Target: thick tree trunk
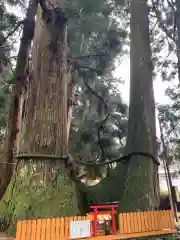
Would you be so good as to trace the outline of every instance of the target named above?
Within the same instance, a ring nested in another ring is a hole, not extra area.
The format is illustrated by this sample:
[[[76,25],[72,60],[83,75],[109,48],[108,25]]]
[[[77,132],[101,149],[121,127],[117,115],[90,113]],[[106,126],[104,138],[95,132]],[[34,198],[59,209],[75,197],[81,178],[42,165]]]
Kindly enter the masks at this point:
[[[39,29],[40,35],[39,42],[36,42],[38,51],[32,55],[36,58],[32,59],[34,80],[37,88],[36,93],[36,97],[34,113],[31,117],[31,124],[26,124],[24,144],[20,148],[28,154],[47,154],[61,156],[67,156],[67,28],[67,21],[64,15],[60,9],[56,8],[50,13],[52,13],[48,23],[44,21]],[[2,214],[4,204],[8,202],[8,213],[4,212],[10,219],[10,226],[9,231],[14,230],[14,225],[17,219],[22,218],[28,219],[30,218],[45,217],[78,215],[79,211],[75,185],[71,178],[69,170],[64,159],[54,160],[50,157],[42,157],[40,158],[21,159],[18,164],[16,172],[2,201],[0,207]],[[28,108],[32,108],[32,95],[28,99]]]
[[[12,176],[13,170],[13,165],[14,153],[18,145],[17,140],[20,138],[17,138],[18,133],[20,130],[19,128],[21,124],[21,112],[22,100],[24,96],[26,87],[28,62],[29,53],[32,39],[34,34],[34,30],[35,18],[37,10],[37,0],[31,0],[27,12],[27,16],[24,25],[22,37],[18,55],[16,68],[15,73],[16,80],[15,84],[12,89],[10,107],[8,119],[6,136],[5,145],[5,164],[3,165],[4,179],[0,179],[1,183],[0,184],[0,196],[1,198],[6,189],[9,183]]]
[[[126,149],[126,153],[139,152],[144,152],[152,154],[156,157],[156,139],[155,116],[155,105],[153,89],[152,72],[153,71],[151,57],[149,33],[148,8],[147,0],[138,0],[134,1],[131,1],[130,12],[131,10],[131,62],[130,97],[128,132],[127,144]],[[125,186],[125,191],[120,208],[124,211],[150,210],[156,208],[158,203],[157,189],[156,186],[158,185],[157,178],[157,167],[151,158],[140,156],[135,156],[130,159]]]

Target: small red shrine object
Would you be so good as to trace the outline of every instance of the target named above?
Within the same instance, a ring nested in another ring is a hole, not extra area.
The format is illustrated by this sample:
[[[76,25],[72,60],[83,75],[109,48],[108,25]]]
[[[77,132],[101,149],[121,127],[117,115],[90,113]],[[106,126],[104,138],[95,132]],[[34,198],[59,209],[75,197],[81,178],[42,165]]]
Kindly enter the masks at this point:
[[[117,214],[117,210],[115,208],[119,207],[118,206],[118,204],[108,204],[104,205],[100,205],[90,206],[90,210],[91,209],[94,211],[89,213],[93,215],[93,230],[94,236],[97,236],[97,223],[98,223],[97,219],[97,215],[105,215],[110,214],[112,219],[112,233],[115,234],[116,234],[116,229],[115,214]],[[100,210],[105,210],[103,209],[110,209],[108,210],[102,211]]]

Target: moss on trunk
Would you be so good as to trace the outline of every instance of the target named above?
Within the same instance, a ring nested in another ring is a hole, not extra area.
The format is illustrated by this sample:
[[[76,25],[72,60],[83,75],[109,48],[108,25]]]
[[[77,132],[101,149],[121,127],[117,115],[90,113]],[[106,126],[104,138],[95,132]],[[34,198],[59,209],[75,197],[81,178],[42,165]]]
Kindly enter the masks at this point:
[[[125,182],[127,171],[127,164],[125,164],[119,163],[116,169],[112,171],[112,173],[107,177],[101,180],[97,185],[93,186],[86,186],[82,183],[78,184],[78,190],[80,193],[81,206],[87,213],[89,210],[89,206],[92,204],[104,203],[107,202],[120,201],[120,206],[121,204],[121,200],[124,194]]]
[[[6,221],[8,221],[10,225],[8,231],[11,235],[15,232],[15,227],[17,219],[30,219],[48,217],[66,216],[79,215],[78,202],[77,202],[75,186],[74,182],[70,179],[68,171],[65,167],[63,163],[52,162],[53,164],[46,160],[37,161],[33,160],[26,162],[22,161],[18,166],[18,168],[12,179],[12,180],[0,204],[0,208],[1,214],[7,216]],[[47,172],[43,171],[46,167]]]
[[[157,207],[154,194],[155,192],[153,182],[153,172],[151,160],[152,159],[140,156],[138,157],[134,157],[130,160],[133,162],[129,164],[129,167],[127,173],[127,177],[125,183],[125,188],[124,195],[121,202],[120,207],[120,211],[124,211],[128,212],[135,211],[142,211],[155,209],[155,207]]]

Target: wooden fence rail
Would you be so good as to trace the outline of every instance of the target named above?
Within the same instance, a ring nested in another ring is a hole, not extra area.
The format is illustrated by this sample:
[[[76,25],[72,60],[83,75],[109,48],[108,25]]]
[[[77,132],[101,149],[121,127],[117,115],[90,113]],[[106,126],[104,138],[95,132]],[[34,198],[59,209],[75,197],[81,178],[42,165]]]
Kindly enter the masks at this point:
[[[176,228],[171,209],[166,211],[157,211],[141,212],[127,213],[123,213],[119,215],[119,231],[116,235],[100,236],[94,237],[91,230],[91,237],[85,239],[90,240],[108,240],[123,239],[143,237],[159,235],[163,235],[176,233]],[[30,220],[18,221],[17,225],[16,240],[70,240],[70,221],[92,220],[90,216],[76,216],[78,217],[73,217],[45,219]]]
[[[169,234],[176,233],[176,228],[171,209],[165,211],[153,211],[141,212],[127,213],[123,213],[119,215],[119,223],[120,233],[121,237],[126,238],[130,238],[133,233],[133,237],[153,236],[154,235],[164,235]]]

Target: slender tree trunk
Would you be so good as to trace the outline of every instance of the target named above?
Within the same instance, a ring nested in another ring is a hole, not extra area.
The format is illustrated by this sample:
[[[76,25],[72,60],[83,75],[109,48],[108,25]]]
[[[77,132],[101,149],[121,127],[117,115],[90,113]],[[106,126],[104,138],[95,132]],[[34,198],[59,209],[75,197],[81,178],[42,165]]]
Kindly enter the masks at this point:
[[[176,222],[178,222],[177,210],[176,203],[176,202],[172,200],[174,200],[173,193],[173,186],[171,176],[170,170],[169,163],[168,149],[165,143],[164,137],[162,124],[161,119],[162,118],[158,117],[160,130],[160,136],[163,149],[163,162],[165,174],[168,190],[169,200],[171,208],[173,212],[173,217],[174,217]]]
[[[22,218],[28,219],[30,218],[60,216],[69,216],[78,215],[79,211],[75,185],[71,178],[70,171],[64,159],[54,160],[50,157],[45,157],[44,154],[59,156],[67,156],[68,152],[67,139],[67,20],[64,14],[60,8],[55,8],[49,12],[51,17],[48,22],[43,20],[39,29],[40,33],[38,33],[39,39],[37,40],[33,56],[36,59],[32,59],[33,71],[33,76],[36,87],[36,95],[34,112],[31,116],[31,127],[29,123],[26,124],[24,143],[21,149],[29,155],[36,154],[41,154],[41,158],[33,158],[19,160],[15,174],[12,180],[0,206],[2,210],[4,202],[8,202],[8,216],[10,216],[10,226],[9,231],[13,231],[17,219]],[[32,96],[28,96],[27,113],[32,107]],[[24,207],[19,207],[19,204]],[[26,115],[26,122],[28,120]]]
[[[28,60],[31,43],[34,34],[34,30],[35,18],[37,10],[37,0],[31,0],[28,7],[26,20],[24,24],[23,32],[20,46],[17,61],[16,69],[15,71],[16,81],[13,87],[11,95],[10,109],[9,112],[7,128],[5,144],[5,156],[4,160],[5,164],[3,166],[4,170],[4,179],[0,179],[0,196],[1,198],[6,189],[10,181],[13,172],[14,154],[13,154],[16,150],[18,144],[17,141],[18,140],[17,136],[20,129],[21,121],[21,112],[22,100],[24,96],[27,85],[26,82],[28,64]]]
[[[155,116],[155,105],[153,89],[152,72],[153,71],[151,57],[149,33],[148,6],[146,0],[131,1],[130,11],[131,13],[131,62],[130,97],[128,132],[127,144],[126,149],[126,153],[139,152],[144,152],[152,154],[156,157],[156,139]],[[135,156],[130,159],[125,186],[125,192],[120,206],[123,211],[128,211],[149,210],[154,209],[157,205],[158,196],[156,191],[157,179],[157,168],[151,158],[140,156]]]

